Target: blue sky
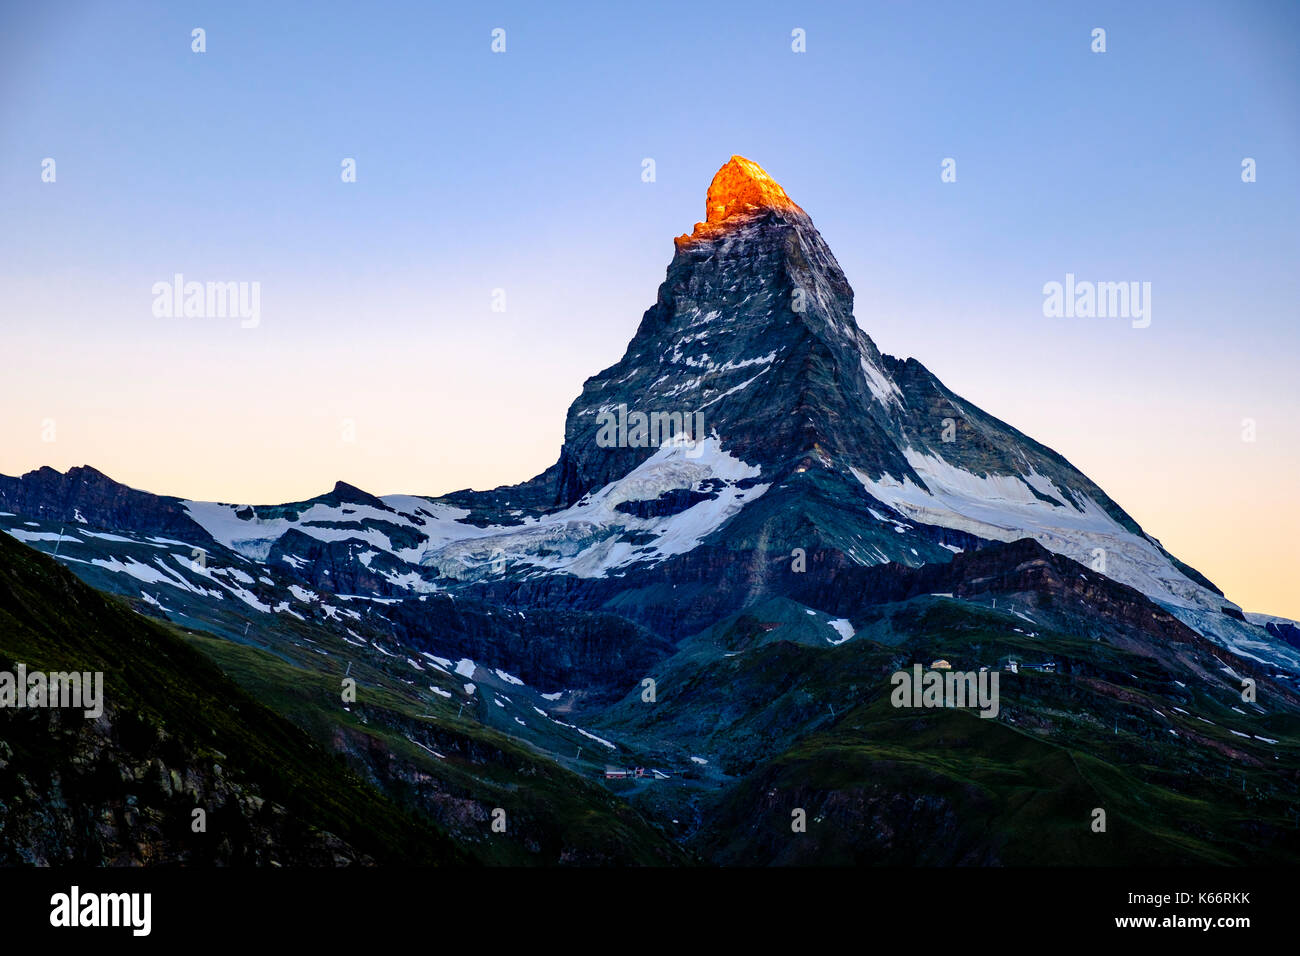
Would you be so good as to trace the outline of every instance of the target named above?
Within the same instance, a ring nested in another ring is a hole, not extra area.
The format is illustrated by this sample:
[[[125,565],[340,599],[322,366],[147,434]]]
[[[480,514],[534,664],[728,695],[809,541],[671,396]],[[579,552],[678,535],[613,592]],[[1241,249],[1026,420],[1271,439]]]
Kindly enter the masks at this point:
[[[0,473],[90,463],[140,488],[188,496],[264,502],[306,497],[342,478],[374,491],[433,493],[523,480],[555,460],[567,406],[586,377],[616,361],[656,292],[677,236],[701,218],[709,178],[732,153],[759,161],[815,220],[857,291],[857,319],[887,353],[917,356],[957,391],[1071,458],[1179,555],[1250,584],[1260,560],[1295,562],[1277,539],[1300,540],[1295,505],[1300,408],[1296,387],[1300,262],[1300,4],[1140,4],[482,4],[6,4],[0,24],[0,332],[6,345]],[[152,283],[180,272],[193,279],[261,282],[262,323],[160,320],[150,313]],[[1152,324],[1043,317],[1041,287],[1069,272],[1087,280],[1152,282]],[[358,182],[340,182],[342,158],[357,159]],[[506,29],[507,53],[490,53],[492,28]],[[206,29],[207,53],[191,53],[191,28]],[[40,182],[42,158],[57,160],[57,182]],[[1258,182],[1241,182],[1242,158],[1257,160]],[[1242,418],[1258,421],[1257,442],[1240,441]],[[943,158],[956,159],[957,182],[939,182]],[[1090,52],[1092,28],[1106,29],[1107,52]],[[507,290],[507,312],[490,311],[492,289]],[[790,51],[793,28],[806,30],[807,53]],[[337,440],[343,418],[355,422],[357,441]],[[642,159],[656,160],[656,182],[641,182]],[[41,441],[45,420],[58,422],[57,441]]]

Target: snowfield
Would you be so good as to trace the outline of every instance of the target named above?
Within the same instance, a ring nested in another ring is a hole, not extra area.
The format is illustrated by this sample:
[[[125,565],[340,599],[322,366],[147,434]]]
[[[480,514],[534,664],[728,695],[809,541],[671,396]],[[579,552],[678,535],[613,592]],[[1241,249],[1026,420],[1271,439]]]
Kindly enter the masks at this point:
[[[1093,499],[1062,491],[1049,479],[1031,470],[1023,476],[1005,475],[980,476],[954,466],[939,457],[905,449],[906,460],[924,482],[923,486],[887,475],[875,480],[855,468],[853,473],[871,495],[917,522],[965,531],[996,541],[1010,541],[1029,536],[1050,550],[1069,557],[1089,567],[1104,558],[1104,574],[1165,604],[1191,608],[1212,608],[1216,612],[1228,602],[1185,577],[1154,543],[1124,528]]]
[[[413,496],[393,495],[382,499],[392,510],[384,510],[370,505],[346,503],[337,507],[315,502],[293,518],[240,517],[239,512],[249,510],[248,506],[185,500],[184,506],[188,514],[220,543],[256,561],[265,561],[275,541],[292,529],[322,541],[360,540],[372,548],[410,563],[418,562],[421,554],[430,547],[483,533],[487,531],[461,521],[470,514],[467,510]],[[423,540],[414,547],[401,547],[381,528],[374,525],[388,525],[399,531],[414,531]]]
[[[248,506],[194,501],[183,502],[187,513],[220,543],[257,562],[266,561],[275,542],[292,529],[322,541],[360,541],[368,548],[357,559],[399,589],[422,593],[436,589],[414,571],[400,574],[373,568],[374,560],[382,551],[403,562],[436,569],[440,575],[465,581],[522,569],[595,578],[636,563],[655,563],[690,550],[770,487],[763,483],[738,488],[737,483],[759,477],[760,470],[723,451],[716,436],[696,443],[668,443],[627,475],[555,514],[524,517],[518,524],[478,526],[464,522],[470,511],[416,496],[392,495],[381,498],[387,509],[364,504],[310,504],[294,517],[256,517]],[[713,495],[674,515],[643,518],[617,510],[625,502],[648,502],[674,490],[691,490]],[[302,562],[291,555],[285,558],[297,568]],[[635,533],[640,544],[622,540]]]
[[[522,565],[546,572],[563,572],[582,577],[601,577],[615,569],[641,562],[655,563],[690,550],[770,487],[763,483],[739,489],[735,483],[760,476],[760,470],[723,451],[717,438],[706,439],[693,446],[668,443],[627,475],[590,494],[563,511],[510,528],[481,529],[488,532],[427,550],[420,563],[435,567],[441,574],[463,580]],[[712,480],[722,484],[715,496],[672,515],[644,519],[616,510],[621,503],[652,501],[672,490],[700,490],[704,482]],[[654,536],[649,544],[633,544],[621,538],[630,531]]]

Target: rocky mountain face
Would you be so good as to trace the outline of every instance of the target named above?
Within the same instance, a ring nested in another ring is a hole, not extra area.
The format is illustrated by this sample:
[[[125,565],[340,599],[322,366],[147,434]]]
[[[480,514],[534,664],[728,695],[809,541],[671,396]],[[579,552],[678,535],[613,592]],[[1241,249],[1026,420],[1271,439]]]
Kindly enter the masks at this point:
[[[1300,648],[1300,627],[1291,622],[1281,621],[1269,621],[1265,626],[1265,630],[1270,634],[1278,638],[1294,648]]]
[[[654,306],[647,311],[621,362],[588,380],[568,413],[560,462],[559,504],[569,505],[588,492],[626,475],[655,451],[632,447],[601,448],[597,440],[599,413],[625,407],[632,413],[702,415],[706,435],[717,433],[724,447],[743,461],[761,466],[765,478],[782,479],[813,455],[879,456],[897,468],[907,468],[870,416],[873,394],[864,362],[880,378],[880,355],[852,321],[852,289],[812,222],[758,167],[735,158],[721,170],[708,191],[708,221],[676,241],[676,252]]]
[[[567,414],[564,446],[556,465],[530,484],[494,491],[477,534],[430,545],[421,562],[456,580],[486,582],[560,574],[583,579],[617,576],[623,586],[645,565],[672,579],[703,544],[732,554],[712,559],[714,581],[747,600],[773,586],[774,567],[795,552],[833,552],[853,564],[932,565],[980,544],[1028,537],[1136,589],[1216,640],[1298,667],[1300,660],[1284,642],[1231,624],[1241,613],[1209,580],[1168,553],[1098,486],[1058,454],[951,392],[918,361],[883,355],[853,318],[853,290],[808,215],[755,163],[735,156],[715,176],[706,201],[707,219],[681,238],[654,306],[646,312],[621,362],[589,379]],[[536,501],[541,497],[553,506],[525,514],[523,527],[491,510],[505,500]],[[694,447],[671,447],[653,426],[683,421]],[[603,590],[566,583],[533,587],[529,593]],[[684,550],[677,545],[683,529],[704,530]],[[472,494],[458,500],[475,511]]]
[[[191,520],[177,499],[135,490],[113,480],[91,466],[73,467],[65,474],[48,467],[43,467],[19,478],[0,476],[0,510],[42,521],[73,526],[84,524],[146,534],[178,534],[197,541],[210,541],[209,534]]]
[[[755,467],[768,492],[744,504],[745,515],[709,541],[741,538],[741,548],[761,540],[769,551],[816,546],[842,550],[862,563],[925,564],[949,559],[953,547],[936,529],[958,530],[993,541],[1028,536],[1079,560],[1104,562],[1108,573],[1165,602],[1217,608],[1226,603],[1210,582],[1174,560],[1098,487],[1059,455],[952,393],[917,361],[884,356],[854,319],[852,288],[811,220],[758,165],[735,156],[716,175],[706,200],[707,220],[681,238],[655,305],[647,311],[622,361],[587,381],[568,413],[564,447],[555,469],[557,504],[566,505],[629,474],[659,452],[657,448],[606,448],[598,441],[601,416],[619,410],[699,417],[728,453]],[[770,489],[793,487],[796,494],[778,497]]]

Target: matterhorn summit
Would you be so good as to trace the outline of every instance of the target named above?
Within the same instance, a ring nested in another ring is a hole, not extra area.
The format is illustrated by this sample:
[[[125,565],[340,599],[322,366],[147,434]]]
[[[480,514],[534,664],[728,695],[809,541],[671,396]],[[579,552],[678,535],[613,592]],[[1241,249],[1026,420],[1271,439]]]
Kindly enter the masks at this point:
[[[1239,652],[1300,667],[1297,651],[1251,624],[1208,580],[1170,554],[1098,486],[1061,455],[951,391],[918,361],[883,354],[869,336],[870,316],[855,316],[853,289],[810,216],[761,165],[734,155],[713,176],[705,197],[705,219],[676,240],[664,280],[619,361],[589,378],[568,410],[558,460],[543,473],[519,485],[426,498],[408,494],[377,498],[345,484],[305,503],[255,506],[156,498],[104,481],[92,486],[54,472],[0,480],[0,509],[130,530],[113,502],[144,497],[132,509],[139,531],[187,540],[205,536],[220,547],[293,575],[309,587],[398,600],[445,590],[484,589],[493,599],[591,609],[613,600],[627,618],[677,639],[771,595],[802,595],[814,567],[822,587],[871,567],[906,576],[910,569],[943,569],[958,558],[1024,539],[1073,561],[1082,581],[1102,576],[1132,589],[1206,637]]]

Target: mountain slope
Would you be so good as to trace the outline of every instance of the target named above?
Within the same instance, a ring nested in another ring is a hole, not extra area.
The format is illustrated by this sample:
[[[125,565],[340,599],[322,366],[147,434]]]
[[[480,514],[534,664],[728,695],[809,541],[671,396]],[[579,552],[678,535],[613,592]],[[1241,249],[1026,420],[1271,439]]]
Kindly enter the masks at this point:
[[[102,716],[89,720],[78,710],[0,708],[0,862],[108,864],[182,863],[327,865],[354,862],[462,863],[466,860],[443,835],[411,818],[317,749],[301,732],[243,692],[206,659],[161,626],[92,590],[50,559],[0,533],[0,670],[15,674],[18,662],[44,672],[103,672],[105,702]],[[207,831],[194,833],[191,814],[198,807],[207,813]]]
[[[710,575],[736,608],[771,591],[776,558],[800,552],[830,563],[923,565],[949,561],[955,552],[1026,537],[1141,591],[1193,628],[1234,651],[1300,673],[1300,651],[1279,632],[1251,622],[1203,576],[1171,555],[1098,486],[1058,454],[951,392],[917,361],[883,355],[853,317],[853,290],[810,218],[758,164],[735,156],[719,170],[708,190],[705,221],[678,239],[665,279],[620,362],[588,379],[567,413],[564,444],[553,467],[521,485],[431,499],[406,494],[378,498],[344,483],[307,502],[262,507],[159,498],[116,485],[92,469],[46,470],[0,481],[0,526],[41,548],[98,528],[138,541],[211,550],[251,580],[215,582],[261,613],[297,613],[291,586],[385,600],[470,588],[492,597],[538,595],[560,607],[595,610],[618,598],[594,581],[642,589],[650,604],[630,616],[674,638],[704,624],[672,625],[671,597],[656,590],[656,580],[688,578],[707,548]],[[88,557],[99,580],[107,569],[158,584],[157,560],[120,560]],[[266,574],[268,593],[251,585]]]
[[[324,629],[297,622],[293,631],[266,630],[244,643],[166,628],[93,591],[50,560],[0,533],[0,669],[12,673],[19,660],[31,670],[104,672],[107,702],[102,720],[86,721],[79,712],[0,709],[0,862],[119,864],[200,863],[303,864],[374,863],[620,864],[686,862],[689,858],[620,801],[574,773],[593,776],[606,748],[560,713],[548,717],[539,707],[558,707],[504,672],[453,661],[406,649],[407,658],[378,646],[353,645]],[[208,835],[190,833],[190,813],[198,806],[209,812]],[[357,681],[356,702],[340,704],[340,683],[345,673]],[[499,807],[508,814],[508,832],[493,835],[490,816]],[[571,758],[585,743],[590,754],[584,762]],[[492,613],[483,607],[470,620]]]
[[[1030,865],[1291,862],[1300,851],[1293,806],[1300,790],[1294,763],[1300,741],[1300,699],[1291,683],[1224,652],[1135,591],[1025,540],[959,556],[947,565],[848,567],[828,581],[808,581],[800,598],[763,601],[680,643],[677,653],[654,668],[659,700],[649,705],[634,691],[589,723],[603,734],[637,743],[647,764],[695,767],[709,787],[657,795],[659,813],[700,821],[687,837],[697,852],[720,864]],[[1000,671],[997,712],[989,717],[950,708],[920,709],[891,707],[891,673],[940,658],[961,672]],[[807,811],[807,833],[792,833],[789,814],[798,807]],[[1109,817],[1105,835],[1090,830],[1090,814],[1100,806]],[[1255,680],[1260,704],[1242,700],[1241,677]]]

